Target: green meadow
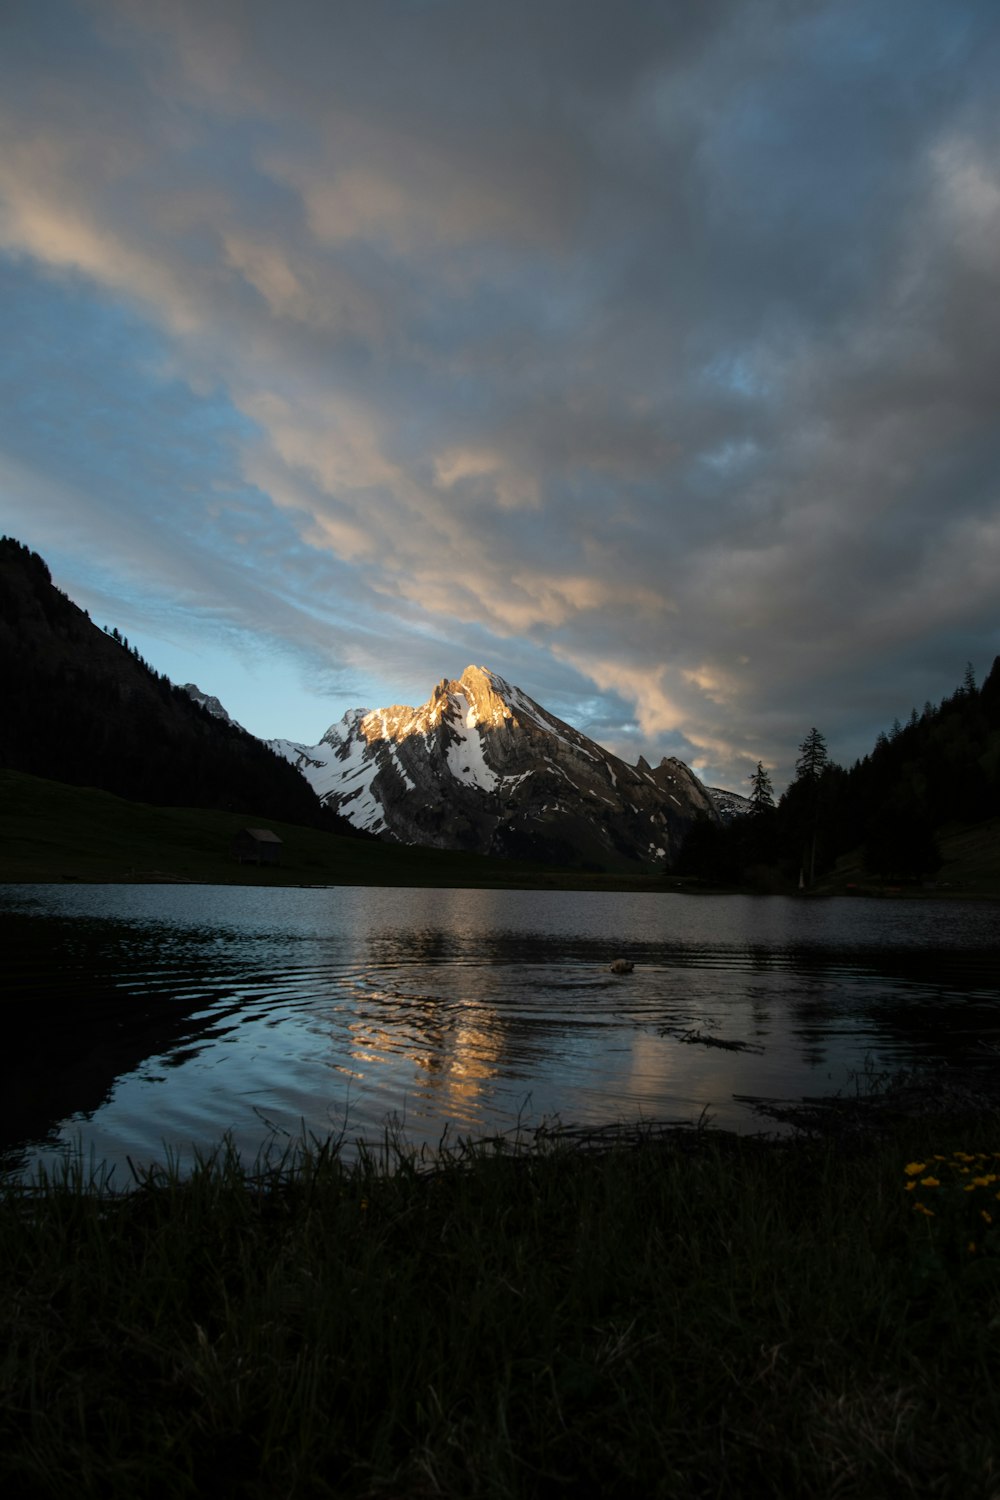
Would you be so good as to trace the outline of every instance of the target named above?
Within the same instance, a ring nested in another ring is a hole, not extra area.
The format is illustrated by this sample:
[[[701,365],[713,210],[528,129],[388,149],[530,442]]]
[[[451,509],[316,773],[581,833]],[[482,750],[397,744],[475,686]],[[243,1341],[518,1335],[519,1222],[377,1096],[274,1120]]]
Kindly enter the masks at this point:
[[[275,885],[355,885],[602,890],[700,890],[697,880],[653,873],[648,875],[590,871],[349,838],[275,821],[258,813],[153,806],[131,802],[96,789],[78,787],[0,769],[0,882],[191,881],[214,884]],[[938,835],[944,863],[926,888],[887,886],[865,873],[858,855],[846,856],[816,885],[815,894],[917,894],[941,897],[968,896],[1000,897],[1000,818],[983,824],[945,828]],[[233,834],[247,826],[271,828],[284,841],[280,868],[241,865],[229,854]]]
[[[517,888],[641,889],[664,886],[660,878],[564,870],[545,865],[494,859],[472,854],[388,844],[374,840],[347,838],[310,828],[282,823],[258,813],[153,806],[129,801],[100,790],[77,787],[3,769],[0,773],[0,882],[107,881],[192,881],[215,884],[274,885],[355,885]],[[279,868],[240,864],[229,853],[234,834],[247,826],[269,828],[283,840]]]

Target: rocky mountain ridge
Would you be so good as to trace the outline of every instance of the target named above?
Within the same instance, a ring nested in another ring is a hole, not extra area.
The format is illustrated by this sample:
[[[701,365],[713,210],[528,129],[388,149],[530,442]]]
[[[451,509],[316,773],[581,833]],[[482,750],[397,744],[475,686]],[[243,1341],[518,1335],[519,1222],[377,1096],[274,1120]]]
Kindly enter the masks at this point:
[[[392,840],[515,858],[531,858],[612,868],[664,867],[676,853],[689,826],[700,815],[714,821],[719,816],[711,794],[682,761],[666,757],[655,769],[642,759],[632,767],[541,707],[521,690],[485,668],[470,665],[458,679],[441,679],[424,705],[351,710],[312,747],[280,739],[270,745],[300,769],[324,803],[359,828]]]
[[[752,804],[748,796],[722,788],[711,787],[707,790],[723,823],[728,824],[749,814],[752,809]]]
[[[217,697],[203,692],[195,683],[186,683],[181,685],[181,690],[212,716],[238,728],[243,728],[230,715]]]

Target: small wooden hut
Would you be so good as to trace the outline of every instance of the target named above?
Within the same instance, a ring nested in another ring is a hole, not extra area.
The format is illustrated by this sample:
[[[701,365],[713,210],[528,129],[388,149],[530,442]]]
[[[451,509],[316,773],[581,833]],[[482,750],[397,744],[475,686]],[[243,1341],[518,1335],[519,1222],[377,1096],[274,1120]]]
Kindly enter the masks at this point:
[[[282,839],[269,829],[253,828],[244,828],[234,836],[231,847],[233,857],[238,859],[240,864],[253,863],[260,865],[281,865]]]

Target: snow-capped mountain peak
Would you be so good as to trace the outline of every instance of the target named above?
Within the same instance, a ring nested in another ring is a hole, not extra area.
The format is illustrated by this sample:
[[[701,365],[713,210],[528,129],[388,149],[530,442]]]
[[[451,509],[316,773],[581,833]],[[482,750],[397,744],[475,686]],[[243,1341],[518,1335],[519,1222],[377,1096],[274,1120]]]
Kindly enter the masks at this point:
[[[696,777],[679,761],[665,759],[655,771],[644,763],[632,768],[547,711],[518,688],[484,667],[468,666],[459,679],[441,679],[424,705],[351,710],[313,746],[274,740],[271,746],[299,766],[323,800],[360,828],[403,842],[615,867],[660,865],[676,848],[688,824],[699,811],[716,817],[711,798]]]

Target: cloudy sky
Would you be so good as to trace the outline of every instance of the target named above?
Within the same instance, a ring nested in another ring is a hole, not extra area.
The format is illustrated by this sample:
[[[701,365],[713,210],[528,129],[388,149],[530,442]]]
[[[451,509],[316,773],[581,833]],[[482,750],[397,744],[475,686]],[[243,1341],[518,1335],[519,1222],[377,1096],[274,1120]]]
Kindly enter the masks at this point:
[[[60,585],[99,622],[118,625],[158,669],[214,693],[254,733],[313,741],[350,706],[422,702],[438,679],[485,664],[627,759],[680,754],[713,784],[739,787],[760,757],[782,785],[805,730],[817,724],[842,762],[867,751],[879,730],[956,688],[969,660],[981,681],[1000,644],[1000,7],[992,0],[83,0],[5,0],[0,7],[0,528],[43,553]]]

